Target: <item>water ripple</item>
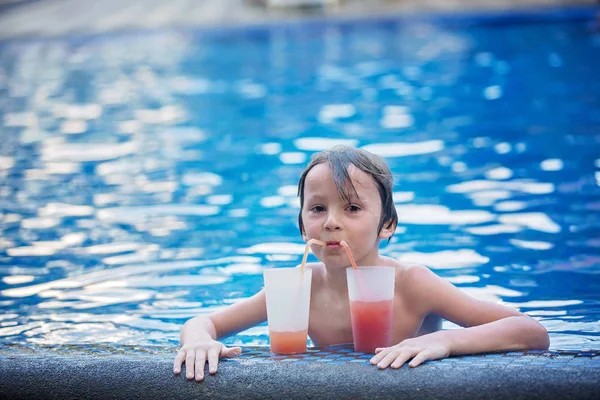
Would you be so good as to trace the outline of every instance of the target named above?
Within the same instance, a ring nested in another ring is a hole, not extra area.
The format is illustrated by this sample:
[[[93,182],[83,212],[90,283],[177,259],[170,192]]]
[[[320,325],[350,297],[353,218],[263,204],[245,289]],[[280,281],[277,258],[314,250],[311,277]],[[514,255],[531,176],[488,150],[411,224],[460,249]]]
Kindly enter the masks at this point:
[[[432,24],[373,24],[356,21],[299,34],[280,28],[249,35],[243,30],[216,35],[194,32],[158,32],[0,42],[0,338],[1,342],[177,344],[178,330],[187,317],[214,312],[260,291],[264,267],[288,267],[299,264],[304,248],[297,227],[299,203],[296,193],[299,175],[312,153],[342,143],[383,155],[394,176],[394,201],[400,221],[391,242],[381,244],[381,253],[407,263],[424,264],[471,295],[508,304],[533,316],[550,330],[552,348],[575,349],[597,346],[600,316],[597,300],[600,257],[600,161],[598,154],[600,45],[589,37],[585,21],[485,24],[445,27]],[[267,344],[267,326],[261,325],[227,339],[231,343]]]

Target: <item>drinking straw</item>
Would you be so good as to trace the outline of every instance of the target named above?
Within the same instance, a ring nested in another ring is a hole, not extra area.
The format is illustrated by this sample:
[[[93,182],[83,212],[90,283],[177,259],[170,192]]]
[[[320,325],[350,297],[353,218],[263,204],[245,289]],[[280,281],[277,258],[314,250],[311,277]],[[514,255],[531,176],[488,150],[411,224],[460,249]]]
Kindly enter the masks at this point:
[[[367,287],[359,271],[355,261],[351,253],[349,246],[345,241],[340,241],[340,245],[344,247],[351,264],[356,274],[356,281],[359,287],[359,292],[368,297],[370,296],[370,291]]]
[[[345,241],[341,241],[340,244],[340,245],[344,247],[351,264],[354,270],[358,270],[356,269],[358,268],[354,259],[351,253],[349,246]]]
[[[317,244],[321,246],[326,247],[327,244],[325,242],[315,239],[310,239],[307,243],[306,245],[304,254],[301,265],[301,271],[304,271],[304,269],[310,248],[311,244]]]

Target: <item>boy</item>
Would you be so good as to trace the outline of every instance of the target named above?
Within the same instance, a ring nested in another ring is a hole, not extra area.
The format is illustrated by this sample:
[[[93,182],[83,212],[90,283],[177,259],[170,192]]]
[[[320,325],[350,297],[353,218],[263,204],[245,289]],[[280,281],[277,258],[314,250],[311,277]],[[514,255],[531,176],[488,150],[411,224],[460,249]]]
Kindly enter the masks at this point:
[[[338,145],[330,150],[315,154],[301,176],[298,188],[300,200],[299,226],[304,242],[314,238],[328,243],[326,247],[313,246],[312,251],[320,262],[305,265],[312,270],[311,301],[308,334],[318,347],[353,342],[346,275],[350,263],[340,241],[348,243],[358,266],[392,266],[396,268],[392,337],[393,346],[377,349],[371,363],[382,369],[387,367],[398,368],[411,359],[409,366],[415,367],[427,360],[439,359],[452,355],[523,349],[547,349],[549,345],[548,332],[538,322],[514,309],[472,298],[423,266],[407,266],[379,254],[380,240],[389,240],[396,230],[397,216],[392,197],[392,174],[382,158],[363,150]],[[205,364],[208,360],[210,374],[216,373],[219,357],[232,357],[241,354],[241,347],[229,348],[216,340],[263,322],[267,319],[265,294],[262,290],[257,294],[206,317],[195,317],[186,322],[181,332],[181,349],[174,360],[174,374],[180,373],[182,362],[186,363],[187,379],[203,380]],[[466,328],[442,331],[435,326],[440,317]]]

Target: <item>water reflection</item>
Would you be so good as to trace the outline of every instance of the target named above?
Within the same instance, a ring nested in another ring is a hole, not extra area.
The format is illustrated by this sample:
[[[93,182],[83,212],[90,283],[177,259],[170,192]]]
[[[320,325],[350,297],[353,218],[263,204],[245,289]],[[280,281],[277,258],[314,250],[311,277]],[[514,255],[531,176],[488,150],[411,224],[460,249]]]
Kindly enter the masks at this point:
[[[400,223],[392,240],[381,252],[407,263],[423,263],[473,296],[509,304],[537,318],[550,330],[553,349],[597,347],[600,322],[598,308],[600,254],[598,250],[600,171],[597,101],[600,46],[585,35],[583,22],[494,26],[447,27],[424,24],[375,24],[367,22],[325,26],[309,30],[274,28],[255,32],[159,32],[106,37],[38,40],[0,43],[0,102],[2,106],[0,144],[0,341],[43,343],[76,343],[175,344],[182,321],[196,314],[206,314],[247,297],[262,287],[262,268],[297,265],[305,248],[296,227],[299,204],[295,193],[299,174],[312,153],[339,143],[361,147],[385,157],[396,178],[394,195]],[[231,343],[266,344],[267,330],[263,324],[230,338]]]

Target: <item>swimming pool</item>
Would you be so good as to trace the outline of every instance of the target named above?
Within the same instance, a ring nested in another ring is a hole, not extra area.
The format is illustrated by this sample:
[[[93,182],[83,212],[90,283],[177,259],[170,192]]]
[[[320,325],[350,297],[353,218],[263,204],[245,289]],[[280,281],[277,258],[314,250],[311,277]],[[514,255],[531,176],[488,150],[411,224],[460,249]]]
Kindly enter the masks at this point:
[[[514,306],[536,318],[550,331],[552,349],[597,349],[600,332],[600,98],[600,36],[590,22],[591,12],[539,18],[415,18],[314,22],[295,25],[217,30],[168,30],[112,35],[1,42],[0,47],[0,98],[3,124],[0,133],[0,342],[36,344],[95,343],[176,345],[181,324],[191,316],[210,312],[253,294],[262,287],[262,268],[297,265],[304,247],[296,227],[298,204],[295,194],[298,177],[311,153],[338,143],[355,145],[383,155],[396,176],[395,197],[400,219],[398,231],[381,252],[407,262],[420,262],[474,296]],[[229,338],[226,343],[257,345],[269,343],[265,324]]]

